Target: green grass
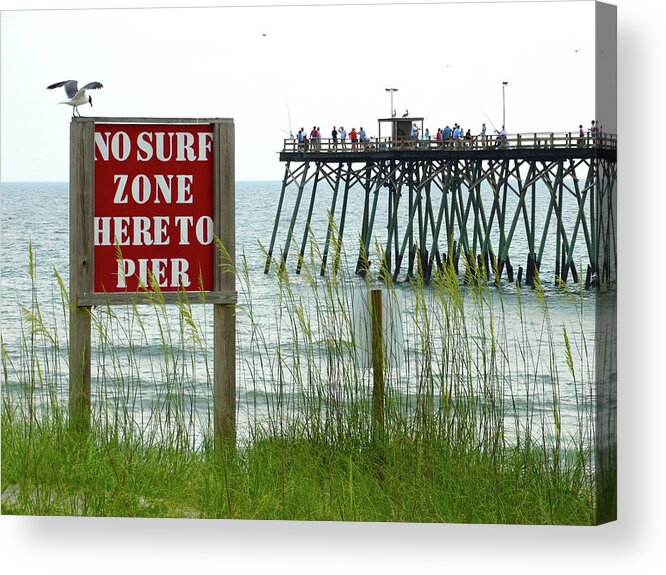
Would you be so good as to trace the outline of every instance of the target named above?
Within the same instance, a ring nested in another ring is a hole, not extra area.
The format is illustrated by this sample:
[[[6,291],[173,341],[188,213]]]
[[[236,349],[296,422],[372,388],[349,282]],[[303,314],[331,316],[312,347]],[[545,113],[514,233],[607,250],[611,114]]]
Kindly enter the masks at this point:
[[[92,430],[87,436],[70,432],[67,414],[67,350],[60,334],[67,333],[67,293],[57,273],[61,304],[45,313],[36,297],[22,307],[23,325],[18,354],[9,353],[3,341],[2,448],[2,512],[9,514],[484,523],[592,524],[595,516],[594,483],[591,460],[593,366],[583,333],[551,325],[547,300],[540,286],[530,296],[540,300],[540,318],[523,318],[523,293],[506,294],[476,278],[465,286],[446,268],[427,286],[416,277],[409,285],[397,287],[385,280],[386,297],[406,303],[401,317],[406,344],[401,366],[387,361],[382,370],[386,387],[383,425],[373,417],[372,375],[354,351],[358,341],[354,317],[359,305],[357,295],[373,286],[371,277],[354,282],[333,271],[323,280],[316,275],[319,254],[311,253],[298,279],[279,270],[267,278],[276,292],[270,316],[260,314],[253,296],[253,280],[243,257],[237,270],[239,342],[245,351],[240,369],[239,421],[243,436],[236,450],[218,447],[212,439],[210,313],[197,314],[187,300],[168,308],[156,296],[154,306],[93,309],[94,348]],[[561,387],[573,385],[577,421],[572,427],[562,423]],[[504,298],[517,297],[518,318],[506,318]],[[576,291],[557,295],[569,299],[576,313],[582,313],[581,294]],[[338,246],[333,259],[345,258]],[[35,283],[31,251],[30,278]],[[514,332],[507,327],[511,321],[520,328]]]
[[[474,450],[452,448],[439,441],[424,443],[400,436],[379,445],[368,445],[356,450],[322,445],[302,438],[262,439],[236,452],[217,450],[210,444],[197,451],[143,445],[129,438],[115,443],[94,434],[84,438],[69,433],[64,426],[41,426],[31,434],[3,413],[2,453],[3,513],[12,514],[322,520],[554,524],[587,524],[591,522],[592,495],[586,482],[571,472],[547,470],[539,452],[508,449],[501,458]]]

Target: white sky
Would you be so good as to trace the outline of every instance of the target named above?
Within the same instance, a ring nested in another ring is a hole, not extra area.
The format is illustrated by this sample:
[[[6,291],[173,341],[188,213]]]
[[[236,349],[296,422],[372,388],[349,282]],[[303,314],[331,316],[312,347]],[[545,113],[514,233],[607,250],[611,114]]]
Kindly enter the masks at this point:
[[[394,108],[427,118],[424,125],[433,135],[438,127],[456,122],[478,134],[482,123],[502,127],[502,81],[506,81],[506,120],[508,132],[576,130],[581,123],[587,127],[594,116],[594,2],[525,2],[508,3],[471,3],[424,5],[378,5],[72,10],[21,10],[1,13],[1,175],[2,181],[67,181],[71,107],[55,105],[65,97],[62,89],[47,91],[45,86],[64,79],[77,79],[81,85],[94,80],[104,83],[104,89],[92,92],[94,108],[81,107],[82,115],[129,117],[233,117],[236,125],[236,175],[239,180],[280,180],[284,172],[276,154],[290,129],[321,127],[325,137],[334,126],[364,127],[370,136],[377,133],[377,118],[390,115],[390,96],[384,88],[395,87]]]

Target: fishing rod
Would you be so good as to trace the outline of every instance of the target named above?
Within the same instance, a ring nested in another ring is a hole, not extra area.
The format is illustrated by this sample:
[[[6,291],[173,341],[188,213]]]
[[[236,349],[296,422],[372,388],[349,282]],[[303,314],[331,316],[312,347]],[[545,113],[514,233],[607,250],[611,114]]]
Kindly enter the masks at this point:
[[[434,111],[438,106],[439,105],[439,101],[435,103],[435,104],[427,115],[425,116],[424,121],[427,121],[428,119]]]
[[[289,106],[285,95],[283,93],[283,98],[284,98],[287,111],[289,127],[289,134],[291,138],[293,135]]]
[[[484,109],[479,106],[479,108],[483,113],[486,117],[494,129],[497,133],[501,133],[500,132],[496,127],[489,116],[488,115],[485,111]]]

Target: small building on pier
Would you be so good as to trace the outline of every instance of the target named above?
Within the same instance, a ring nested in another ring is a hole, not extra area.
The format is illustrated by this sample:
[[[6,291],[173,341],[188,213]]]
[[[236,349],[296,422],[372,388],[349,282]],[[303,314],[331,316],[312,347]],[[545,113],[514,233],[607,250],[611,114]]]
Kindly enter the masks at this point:
[[[378,138],[381,143],[382,138],[391,138],[392,141],[399,141],[410,137],[412,128],[415,124],[418,129],[420,134],[423,134],[423,126],[424,118],[420,117],[393,117],[389,118],[382,118],[378,119]]]

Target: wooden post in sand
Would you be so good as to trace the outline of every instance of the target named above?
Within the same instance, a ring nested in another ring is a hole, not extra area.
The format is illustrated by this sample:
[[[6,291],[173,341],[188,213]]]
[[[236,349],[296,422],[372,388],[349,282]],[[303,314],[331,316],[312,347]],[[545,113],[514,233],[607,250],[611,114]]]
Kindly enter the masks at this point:
[[[384,413],[385,391],[384,377],[385,355],[385,344],[383,332],[383,324],[382,293],[381,289],[372,289],[371,294],[372,348],[373,386],[372,405],[373,439],[381,438],[384,430]]]

